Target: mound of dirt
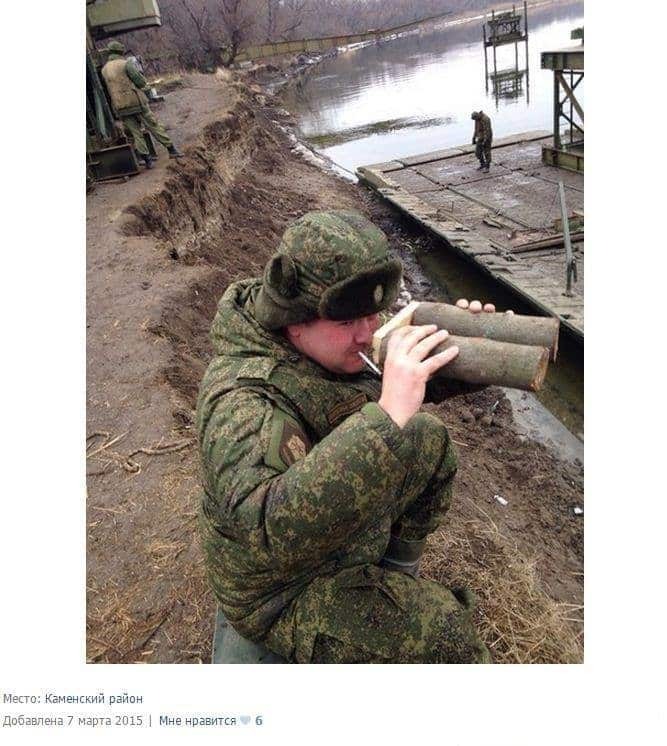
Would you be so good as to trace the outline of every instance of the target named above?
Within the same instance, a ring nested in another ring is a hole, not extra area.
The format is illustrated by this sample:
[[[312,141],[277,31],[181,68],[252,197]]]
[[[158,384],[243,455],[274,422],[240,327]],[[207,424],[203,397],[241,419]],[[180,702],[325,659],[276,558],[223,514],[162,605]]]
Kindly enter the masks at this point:
[[[161,157],[156,168],[124,183],[100,184],[88,198],[88,619],[88,660],[104,662],[208,662],[215,605],[206,580],[195,527],[199,496],[199,469],[193,426],[198,384],[212,353],[207,334],[220,296],[230,281],[259,274],[288,223],[309,209],[359,209],[384,229],[407,268],[406,286],[416,298],[433,298],[432,288],[413,261],[410,245],[418,237],[371,194],[314,165],[296,152],[280,102],[254,86],[213,76],[191,75],[169,93],[159,115],[187,157],[174,162]],[[566,661],[582,659],[581,624],[569,610],[582,604],[583,527],[570,508],[582,504],[582,471],[561,462],[541,446],[516,434],[509,403],[498,389],[488,389],[433,408],[446,420],[460,456],[457,492],[448,525],[431,539],[425,572],[436,580],[464,582],[478,592],[480,627],[499,660]],[[508,504],[502,506],[493,495],[502,495]]]

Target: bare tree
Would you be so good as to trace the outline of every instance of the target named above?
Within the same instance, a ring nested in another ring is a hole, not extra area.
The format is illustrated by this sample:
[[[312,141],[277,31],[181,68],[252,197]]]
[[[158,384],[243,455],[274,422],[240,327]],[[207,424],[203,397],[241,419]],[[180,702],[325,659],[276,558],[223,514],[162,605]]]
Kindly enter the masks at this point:
[[[278,9],[279,0],[265,0],[266,18],[266,34],[265,38],[267,42],[275,39],[276,21],[276,17]]]
[[[214,66],[220,63],[220,43],[216,36],[213,26],[211,13],[207,3],[202,3],[197,6],[193,0],[180,0],[180,4],[191,21],[196,31],[206,56]]]
[[[371,29],[381,30],[442,13],[482,9],[493,6],[493,0],[380,0],[159,0],[164,29],[157,31],[131,33],[136,53],[144,55],[153,70],[196,67],[203,69],[222,63],[230,64],[243,46],[267,40],[285,40],[360,33]]]
[[[259,16],[257,7],[243,0],[220,0],[219,10],[226,38],[224,63],[231,65],[242,43],[251,40],[253,30]]]
[[[286,14],[286,24],[280,33],[284,39],[288,39],[293,32],[302,25],[304,19],[304,15],[308,12],[307,8],[308,0],[284,0],[283,4]]]

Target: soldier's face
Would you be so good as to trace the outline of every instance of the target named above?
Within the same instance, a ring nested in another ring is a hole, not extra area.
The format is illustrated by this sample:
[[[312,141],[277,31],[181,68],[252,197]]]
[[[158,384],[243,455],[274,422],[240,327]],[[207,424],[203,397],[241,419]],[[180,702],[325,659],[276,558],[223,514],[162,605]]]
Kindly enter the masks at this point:
[[[379,324],[378,313],[348,321],[335,321],[319,319],[299,324],[291,325],[286,328],[287,337],[298,350],[312,359],[331,372],[341,374],[353,374],[361,371],[365,365],[357,353],[366,351]]]

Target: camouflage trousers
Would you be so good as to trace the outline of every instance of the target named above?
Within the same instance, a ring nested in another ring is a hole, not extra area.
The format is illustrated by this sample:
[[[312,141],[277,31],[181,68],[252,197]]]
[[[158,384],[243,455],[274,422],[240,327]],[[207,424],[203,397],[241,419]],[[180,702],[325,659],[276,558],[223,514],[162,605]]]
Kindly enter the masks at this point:
[[[166,148],[173,147],[173,142],[167,134],[163,126],[155,117],[148,106],[143,106],[141,112],[127,116],[122,116],[122,122],[128,136],[130,138],[135,149],[140,155],[144,156],[149,154],[142,130],[142,124],[154,137],[154,138]]]
[[[492,144],[492,140],[486,141],[477,141],[476,145],[475,154],[480,163],[481,166],[489,166],[491,162]]]
[[[301,663],[461,663],[490,662],[490,654],[478,636],[472,622],[472,595],[465,589],[450,590],[436,582],[410,576],[392,569],[381,568],[377,562],[354,565],[315,579],[292,602],[274,624],[263,642],[273,651],[292,662]],[[416,446],[414,453],[420,454],[420,463],[409,469],[393,518],[391,533],[411,540],[423,538],[440,524],[451,502],[452,483],[456,470],[456,458],[446,430],[441,421],[429,415],[419,414],[408,423],[408,436]]]

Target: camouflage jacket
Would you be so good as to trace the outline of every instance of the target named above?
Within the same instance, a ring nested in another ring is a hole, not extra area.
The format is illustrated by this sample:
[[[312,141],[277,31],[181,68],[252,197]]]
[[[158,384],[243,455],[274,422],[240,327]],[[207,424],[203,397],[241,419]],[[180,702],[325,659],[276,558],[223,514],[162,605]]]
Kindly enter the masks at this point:
[[[410,441],[378,405],[381,382],[364,374],[338,377],[297,352],[285,338],[264,329],[253,317],[253,306],[260,281],[250,280],[232,284],[222,298],[210,333],[216,354],[202,380],[197,409],[197,424],[203,465],[204,489],[200,521],[208,574],[215,594],[227,618],[242,635],[260,640],[286,605],[316,577],[349,566],[380,561],[388,542],[392,517],[406,474],[419,460]]]
[[[491,143],[493,136],[490,117],[481,111],[479,117],[475,120],[474,135],[477,142],[484,143]]]

